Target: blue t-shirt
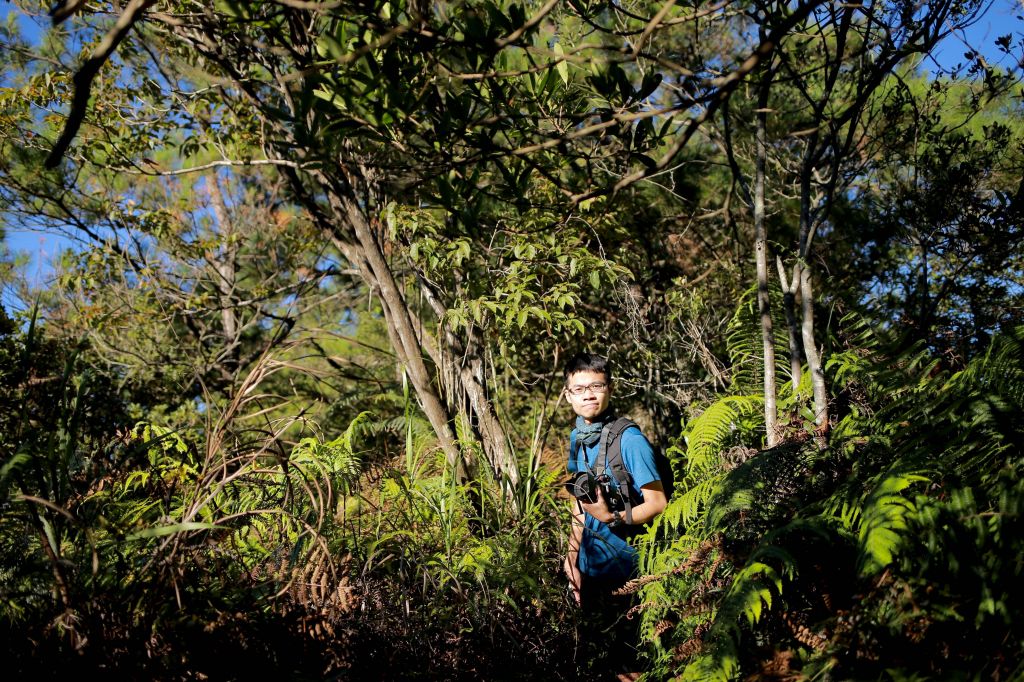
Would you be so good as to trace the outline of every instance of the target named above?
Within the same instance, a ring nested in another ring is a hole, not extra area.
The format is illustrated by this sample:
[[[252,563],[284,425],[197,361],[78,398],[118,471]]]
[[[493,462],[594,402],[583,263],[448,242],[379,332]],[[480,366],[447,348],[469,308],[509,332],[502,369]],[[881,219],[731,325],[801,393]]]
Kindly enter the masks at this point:
[[[585,513],[585,526],[580,547],[578,565],[584,575],[612,580],[627,580],[634,576],[638,565],[638,552],[623,538],[615,534],[609,526]],[[642,486],[660,480],[651,446],[637,426],[631,426],[622,433],[620,447],[624,466],[631,473],[634,498],[642,501]],[[585,455],[592,471],[598,463],[599,443],[589,446],[582,446],[576,456],[579,461]],[[573,457],[577,433],[574,428],[570,436],[569,459]],[[576,470],[584,470],[581,465]]]

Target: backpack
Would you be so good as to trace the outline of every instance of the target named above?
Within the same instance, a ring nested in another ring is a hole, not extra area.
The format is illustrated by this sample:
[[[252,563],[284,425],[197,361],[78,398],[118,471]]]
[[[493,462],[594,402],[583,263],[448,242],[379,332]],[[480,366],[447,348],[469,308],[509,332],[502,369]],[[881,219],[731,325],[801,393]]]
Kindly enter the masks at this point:
[[[599,476],[606,470],[615,481],[621,498],[624,504],[627,527],[632,527],[632,507],[637,501],[630,493],[632,476],[623,463],[621,449],[621,438],[625,430],[632,426],[636,426],[635,422],[625,417],[620,417],[604,426],[601,433],[598,454],[594,464]],[[664,452],[652,445],[655,465],[667,500],[670,500],[674,489],[674,473],[670,462]],[[569,466],[570,471],[575,470],[580,445],[577,439],[570,457]]]

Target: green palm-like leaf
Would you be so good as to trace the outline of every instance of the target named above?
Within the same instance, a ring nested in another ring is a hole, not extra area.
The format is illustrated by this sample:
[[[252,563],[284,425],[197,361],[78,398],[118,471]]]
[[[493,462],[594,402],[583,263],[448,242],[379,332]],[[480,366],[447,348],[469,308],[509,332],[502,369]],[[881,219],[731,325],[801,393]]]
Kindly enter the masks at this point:
[[[726,443],[731,440],[740,428],[740,421],[743,417],[756,413],[764,401],[758,396],[745,396],[728,396],[717,401],[710,406],[698,417],[691,421],[685,433],[687,474],[691,476],[718,469],[720,465],[719,455]]]
[[[913,474],[892,474],[887,476],[869,493],[862,507],[858,536],[861,555],[859,561],[861,573],[870,574],[875,573],[891,563],[900,545],[901,535],[907,528],[907,518],[916,511],[913,501],[901,494],[915,483],[928,481],[926,477]]]

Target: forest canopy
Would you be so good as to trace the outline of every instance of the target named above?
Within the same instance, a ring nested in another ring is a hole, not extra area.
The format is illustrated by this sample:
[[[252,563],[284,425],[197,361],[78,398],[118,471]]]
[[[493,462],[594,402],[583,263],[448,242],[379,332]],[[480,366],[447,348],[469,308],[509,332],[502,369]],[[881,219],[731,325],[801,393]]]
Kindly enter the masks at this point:
[[[670,459],[676,486],[667,510],[638,537],[642,574],[633,581],[648,679],[1012,679],[1024,671],[1021,508],[1024,381],[1024,194],[1024,18],[940,65],[935,55],[990,10],[986,2],[679,2],[332,0],[132,0],[116,2],[17,0],[0,30],[0,236],[32,229],[68,244],[44,282],[34,282],[16,250],[0,251],[0,609],[5,657],[20,677],[93,669],[131,677],[232,679],[274,673],[298,679],[499,678],[578,679],[611,669],[601,642],[589,640],[560,573],[570,515],[563,480],[571,415],[562,401],[564,360],[582,350],[606,355],[615,363],[615,402]]]

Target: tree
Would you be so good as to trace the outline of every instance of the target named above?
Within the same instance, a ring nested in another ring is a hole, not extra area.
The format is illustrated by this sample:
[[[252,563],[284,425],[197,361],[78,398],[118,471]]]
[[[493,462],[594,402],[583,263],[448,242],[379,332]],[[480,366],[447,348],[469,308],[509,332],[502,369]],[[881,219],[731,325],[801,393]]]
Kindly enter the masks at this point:
[[[120,205],[118,242],[109,241],[67,256],[68,263],[61,279],[63,294],[55,301],[50,323],[60,320],[68,337],[89,338],[101,357],[134,385],[164,386],[184,400],[233,395],[254,363],[288,338],[307,308],[320,304],[328,292],[322,288],[326,278],[342,275],[330,264],[330,254],[316,247],[310,226],[281,200],[281,181],[264,174],[209,174],[190,186],[172,179],[134,184],[131,198]]]
[[[408,203],[431,197],[448,207],[488,184],[483,178],[496,173],[523,181],[539,164],[516,158],[545,156],[566,135],[565,128],[593,114],[580,92],[559,100],[545,95],[566,81],[564,62],[538,26],[553,9],[551,2],[528,17],[525,6],[510,4],[506,14],[495,7],[486,15],[473,8],[423,14],[413,5],[302,9],[269,3],[226,5],[221,13],[182,4],[171,14],[145,11],[151,3],[130,4],[76,77],[76,96],[66,126],[49,159],[57,163],[82,123],[90,91],[124,87],[95,77],[132,25],[144,29],[144,43],[121,43],[121,61],[133,64],[149,47],[175,58],[153,64],[167,88],[160,94],[178,118],[176,127],[198,131],[184,148],[214,150],[219,141],[251,140],[265,155],[259,160],[233,159],[225,145],[214,165],[256,163],[276,165],[290,182],[294,197],[381,299],[392,343],[452,464],[461,459],[452,431],[449,407],[468,416],[464,421],[478,432],[491,467],[514,485],[518,472],[482,376],[482,347],[470,336],[460,338],[451,329],[436,336],[420,326],[387,254],[390,248],[381,215],[394,196]],[[462,364],[451,386],[434,385],[424,358],[441,368],[452,358]],[[116,142],[120,150],[139,145],[129,132]],[[454,135],[465,142],[450,149],[437,142]],[[121,114],[135,118],[141,113],[125,100]],[[269,52],[255,49],[259,42],[280,47]],[[232,87],[207,90],[203,85],[221,82]],[[529,64],[535,54],[545,59],[540,66]],[[214,44],[209,35],[226,37]],[[456,392],[441,398],[445,387]],[[184,101],[176,93],[192,92]],[[631,87],[625,97],[638,97]]]
[[[813,390],[813,420],[822,434],[829,429],[829,398],[814,320],[815,295],[812,280],[812,247],[817,236],[831,225],[834,204],[864,173],[875,152],[870,131],[880,110],[876,93],[895,77],[898,66],[910,57],[928,52],[951,27],[970,21],[977,8],[944,4],[930,4],[927,11],[908,16],[900,6],[842,7],[825,6],[813,8],[801,33],[783,37],[772,45],[771,58],[756,75],[760,85],[757,109],[756,165],[752,173],[753,196],[747,189],[747,199],[753,208],[755,226],[766,222],[763,189],[767,176],[767,112],[773,112],[771,163],[780,184],[773,222],[794,239],[792,272],[787,273],[782,249],[775,255],[789,340],[788,351],[793,391],[799,388],[802,360],[806,357]],[[767,237],[758,230],[756,253],[764,358],[765,406],[769,445],[777,444],[773,344],[767,279]],[[736,123],[725,122],[723,140],[735,174],[742,172],[736,159],[731,131],[742,126],[750,110],[735,106],[726,110],[725,116],[740,117]],[[767,5],[755,9],[753,20],[764,32],[789,13],[784,7]],[[791,216],[786,203],[796,202]],[[796,229],[783,223],[795,219]],[[781,234],[776,243],[784,244]]]
[[[885,122],[876,133],[894,164],[874,165],[859,186],[869,229],[855,243],[862,251],[855,258],[880,319],[893,320],[905,332],[908,342],[922,342],[944,354],[954,366],[976,355],[997,330],[1011,328],[1019,322],[1020,241],[1021,217],[1019,206],[1022,131],[1014,116],[1003,116],[1019,108],[1010,94],[1021,87],[1012,75],[991,73],[975,81],[938,79],[928,82],[916,74],[907,74],[887,92],[882,104]]]

